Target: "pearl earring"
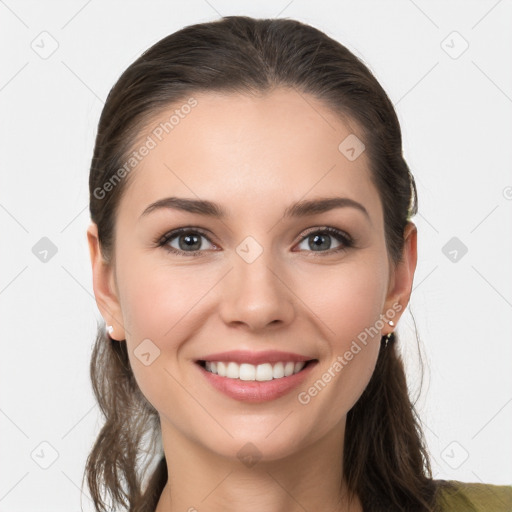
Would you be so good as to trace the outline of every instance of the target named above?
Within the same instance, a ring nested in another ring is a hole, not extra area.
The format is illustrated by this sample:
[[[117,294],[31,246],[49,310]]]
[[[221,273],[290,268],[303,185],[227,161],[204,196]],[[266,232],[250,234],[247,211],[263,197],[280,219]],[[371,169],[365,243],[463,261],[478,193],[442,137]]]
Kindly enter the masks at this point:
[[[107,325],[106,328],[107,335],[113,334],[112,333],[114,329],[112,325]]]
[[[384,347],[387,348],[388,344],[388,343],[392,338],[394,335],[393,331],[389,333],[384,337]],[[391,327],[395,327],[395,323],[391,320],[390,320],[387,322]]]

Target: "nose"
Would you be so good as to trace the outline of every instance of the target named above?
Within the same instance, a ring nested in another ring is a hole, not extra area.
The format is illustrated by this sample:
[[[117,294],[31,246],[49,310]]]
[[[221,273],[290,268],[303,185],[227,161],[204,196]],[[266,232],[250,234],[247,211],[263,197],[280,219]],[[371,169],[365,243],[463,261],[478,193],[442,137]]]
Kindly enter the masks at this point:
[[[227,325],[238,326],[242,325],[254,332],[285,326],[291,323],[295,315],[294,296],[287,278],[282,267],[271,261],[270,252],[265,251],[254,261],[249,263],[242,258],[235,255],[233,262],[233,268],[223,281],[223,286],[220,313],[223,320]]]

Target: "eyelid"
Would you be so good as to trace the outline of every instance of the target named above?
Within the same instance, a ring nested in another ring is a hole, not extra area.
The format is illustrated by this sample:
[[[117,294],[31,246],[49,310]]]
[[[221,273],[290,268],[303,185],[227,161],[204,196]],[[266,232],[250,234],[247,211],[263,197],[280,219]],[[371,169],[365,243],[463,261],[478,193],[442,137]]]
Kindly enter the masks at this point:
[[[306,230],[305,234],[301,236],[300,243],[309,236],[314,233],[326,233],[340,237],[345,238],[347,242],[351,244],[355,243],[354,238],[345,231],[340,229],[328,226],[315,227]]]
[[[164,240],[168,240],[180,234],[185,233],[189,233],[191,232],[200,234],[206,237],[206,238],[213,237],[213,233],[208,230],[194,226],[183,226],[178,228],[177,228],[166,231],[155,239],[155,243],[163,242]]]
[[[210,239],[211,235],[209,231],[204,229],[191,226],[185,226],[168,231],[161,236],[157,237],[157,238],[154,242],[158,247],[162,247],[170,252],[181,253],[179,254],[186,253],[184,254],[192,255],[205,252],[204,250],[194,251],[182,251],[169,246],[168,243],[173,239],[174,239],[182,234],[190,233],[194,233],[200,235],[208,240],[209,243],[216,247],[218,245]]]
[[[323,251],[297,251],[300,252],[307,252],[311,253],[315,256],[334,254],[355,246],[355,241],[353,237],[343,230],[329,226],[318,226],[307,229],[302,235],[300,239],[294,245],[294,247],[307,239],[312,233],[325,233],[338,239],[342,243],[342,247]],[[207,250],[183,251],[169,246],[168,242],[173,239],[184,233],[195,233],[200,235],[207,239],[213,246],[218,247],[216,243],[210,240],[210,231],[193,226],[185,226],[171,230],[160,236],[154,241],[158,247],[162,247],[169,252],[182,255],[195,256],[199,256]]]

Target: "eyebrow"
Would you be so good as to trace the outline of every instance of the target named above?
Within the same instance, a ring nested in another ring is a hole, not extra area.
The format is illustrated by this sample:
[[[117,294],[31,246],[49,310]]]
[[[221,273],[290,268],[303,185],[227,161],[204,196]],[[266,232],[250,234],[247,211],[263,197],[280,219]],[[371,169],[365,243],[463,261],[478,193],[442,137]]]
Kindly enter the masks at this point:
[[[226,212],[219,204],[206,200],[172,197],[166,197],[150,204],[142,213],[140,217],[141,218],[156,210],[165,209],[173,209],[202,215],[220,219],[224,219],[228,216]],[[333,197],[300,201],[287,207],[283,215],[284,218],[299,217],[304,217],[329,211],[336,208],[351,207],[361,211],[370,220],[368,212],[362,204],[352,199],[344,197]]]

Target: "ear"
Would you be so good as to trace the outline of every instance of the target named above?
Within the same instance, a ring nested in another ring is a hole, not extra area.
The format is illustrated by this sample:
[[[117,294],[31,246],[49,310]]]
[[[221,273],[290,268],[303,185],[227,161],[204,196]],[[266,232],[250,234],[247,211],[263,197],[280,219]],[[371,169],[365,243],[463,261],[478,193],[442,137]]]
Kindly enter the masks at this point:
[[[413,280],[417,262],[417,229],[415,225],[409,221],[404,229],[404,244],[401,261],[396,264],[391,263],[391,269],[388,290],[383,313],[386,319],[392,320],[396,324],[408,305],[412,289]],[[395,329],[387,323],[381,335],[386,335]]]
[[[94,222],[91,222],[87,230],[87,236],[92,267],[93,285],[94,294],[98,308],[106,323],[113,326],[113,332],[109,334],[111,338],[121,341],[125,339],[125,332],[124,325],[115,279],[113,265],[104,259],[100,249],[97,226]]]

